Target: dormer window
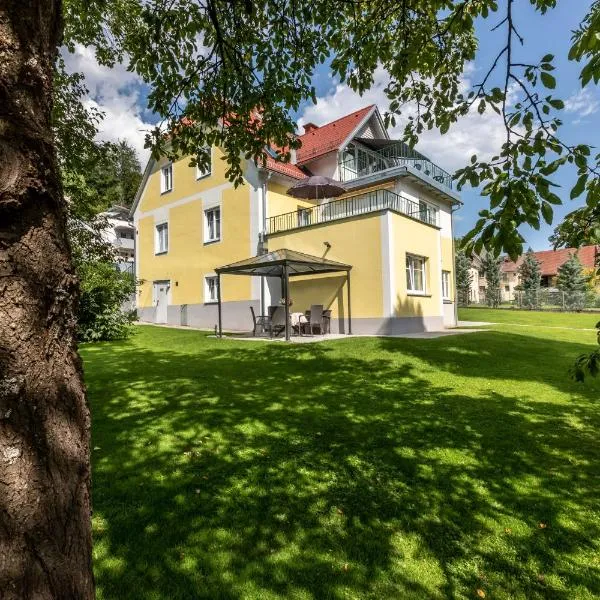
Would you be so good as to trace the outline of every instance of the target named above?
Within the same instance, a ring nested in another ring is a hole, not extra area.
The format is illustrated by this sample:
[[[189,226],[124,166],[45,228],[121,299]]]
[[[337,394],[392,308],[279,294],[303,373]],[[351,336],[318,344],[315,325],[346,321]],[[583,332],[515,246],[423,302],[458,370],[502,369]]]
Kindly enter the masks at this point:
[[[173,173],[172,164],[169,164],[161,168],[161,193],[166,193],[172,191],[173,187]]]
[[[197,180],[211,175],[212,169],[212,153],[210,147],[205,149],[209,154],[209,162],[208,166],[203,168],[199,165],[196,165],[196,178]]]

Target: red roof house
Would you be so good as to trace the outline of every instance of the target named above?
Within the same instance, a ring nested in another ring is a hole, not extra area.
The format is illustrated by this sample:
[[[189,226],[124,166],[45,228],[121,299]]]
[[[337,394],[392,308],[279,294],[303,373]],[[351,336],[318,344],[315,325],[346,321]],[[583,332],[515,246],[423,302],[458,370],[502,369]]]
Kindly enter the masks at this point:
[[[533,253],[540,264],[541,273],[542,277],[552,277],[557,275],[559,267],[566,262],[571,254],[577,253],[582,264],[585,269],[590,269],[595,267],[597,256],[600,256],[600,246],[592,245],[583,247],[578,250],[571,248],[555,250],[546,250]],[[516,272],[523,260],[523,255],[515,263],[506,257],[501,267],[502,272],[507,273]]]

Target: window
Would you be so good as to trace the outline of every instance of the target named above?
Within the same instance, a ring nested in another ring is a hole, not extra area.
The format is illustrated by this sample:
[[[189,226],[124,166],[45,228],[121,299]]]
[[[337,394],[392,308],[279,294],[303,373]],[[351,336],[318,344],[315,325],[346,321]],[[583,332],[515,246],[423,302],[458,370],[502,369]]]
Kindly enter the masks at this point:
[[[206,169],[202,168],[198,165],[196,167],[196,180],[206,177],[210,175],[212,171],[212,156],[210,148],[205,149],[209,152],[209,163]]]
[[[426,291],[425,284],[425,264],[426,260],[425,258],[411,255],[406,255],[407,288],[408,292],[423,293]]]
[[[219,241],[221,238],[221,213],[220,208],[213,208],[205,211],[205,243],[210,242]]]
[[[162,223],[157,225],[156,226],[155,253],[159,254],[168,252],[168,223]]]
[[[218,276],[206,276],[205,279],[205,303],[213,303],[218,302]]]
[[[171,192],[173,188],[173,177],[172,164],[169,164],[161,169],[161,193]]]
[[[450,272],[448,271],[442,271],[442,295],[444,299],[449,299],[450,297]]]

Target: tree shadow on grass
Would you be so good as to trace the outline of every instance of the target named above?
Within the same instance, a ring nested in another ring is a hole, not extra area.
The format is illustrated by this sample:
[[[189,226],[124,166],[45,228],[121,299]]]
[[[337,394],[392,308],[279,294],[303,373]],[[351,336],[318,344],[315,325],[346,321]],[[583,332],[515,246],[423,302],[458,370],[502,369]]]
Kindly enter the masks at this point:
[[[511,397],[496,391],[474,391],[440,383],[423,373],[423,363],[465,377],[501,377],[497,363],[483,360],[479,371],[469,361],[477,346],[470,335],[444,340],[358,340],[293,347],[202,340],[197,333],[153,331],[154,350],[139,340],[84,349],[93,416],[95,539],[95,568],[101,598],[471,598],[481,588],[496,598],[573,598],[600,595],[598,564],[589,560],[598,550],[598,450],[592,426],[598,424],[598,411],[579,402],[582,418],[575,427],[563,416],[569,406],[541,398]],[[541,360],[559,349],[546,341]],[[457,348],[457,362],[447,359],[449,348]]]

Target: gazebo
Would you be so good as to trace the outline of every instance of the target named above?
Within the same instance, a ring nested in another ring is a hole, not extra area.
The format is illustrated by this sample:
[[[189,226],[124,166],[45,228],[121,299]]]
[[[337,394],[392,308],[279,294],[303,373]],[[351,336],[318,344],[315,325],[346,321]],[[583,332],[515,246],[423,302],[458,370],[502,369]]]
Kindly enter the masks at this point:
[[[290,340],[289,297],[289,277],[340,272],[346,272],[348,304],[348,333],[351,334],[350,273],[353,266],[288,249],[280,249],[268,253],[223,266],[215,269],[218,280],[217,284],[218,302],[218,329],[219,337],[222,337],[221,275],[239,275],[269,277],[280,277],[282,285],[282,294],[285,299],[285,330],[286,340]]]

